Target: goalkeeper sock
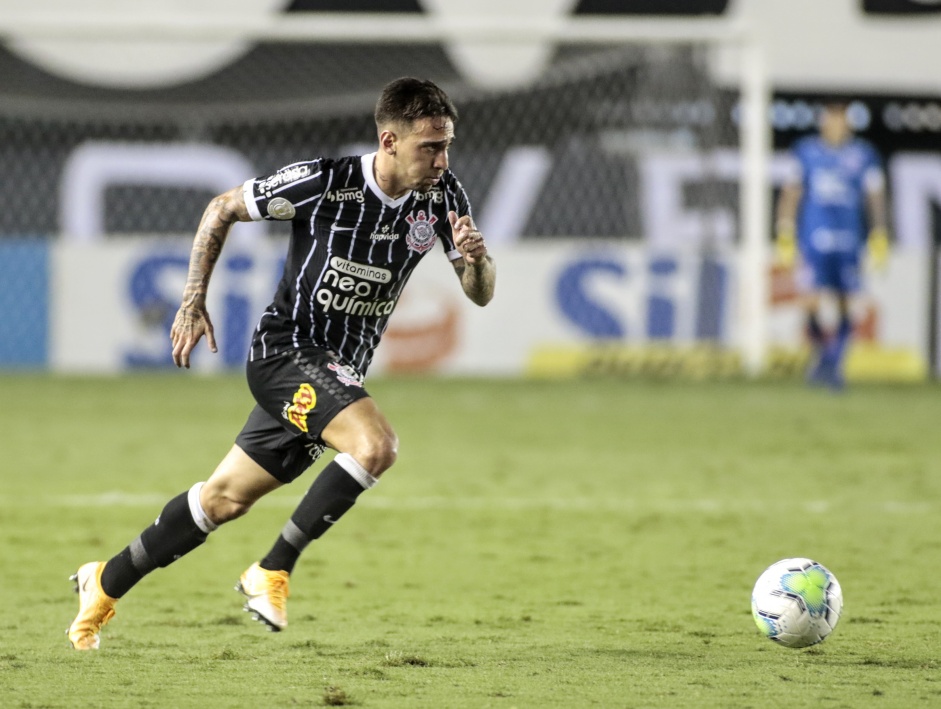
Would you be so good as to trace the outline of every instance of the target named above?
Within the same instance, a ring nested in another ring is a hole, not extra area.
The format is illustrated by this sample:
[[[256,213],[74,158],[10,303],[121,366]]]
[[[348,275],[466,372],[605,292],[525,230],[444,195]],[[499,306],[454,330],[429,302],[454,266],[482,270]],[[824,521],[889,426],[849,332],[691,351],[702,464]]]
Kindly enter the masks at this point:
[[[852,333],[852,322],[848,316],[842,316],[838,326],[836,334],[832,341],[828,346],[826,356],[830,367],[836,372],[838,372],[842,364]]]
[[[819,349],[823,345],[826,338],[816,313],[812,312],[807,315],[806,329],[807,335],[812,345],[815,349]]]
[[[204,483],[198,483],[187,492],[179,495],[168,502],[155,522],[146,529],[124,549],[107,562],[101,576],[102,590],[112,598],[120,598],[145,576],[158,567],[165,567],[202,544],[217,527],[207,516],[199,501],[199,491]]]
[[[309,543],[322,535],[351,508],[360,494],[378,481],[371,475],[349,454],[341,453],[323,469],[301,501],[270,551],[260,562],[262,569],[279,570],[291,573],[300,555]]]

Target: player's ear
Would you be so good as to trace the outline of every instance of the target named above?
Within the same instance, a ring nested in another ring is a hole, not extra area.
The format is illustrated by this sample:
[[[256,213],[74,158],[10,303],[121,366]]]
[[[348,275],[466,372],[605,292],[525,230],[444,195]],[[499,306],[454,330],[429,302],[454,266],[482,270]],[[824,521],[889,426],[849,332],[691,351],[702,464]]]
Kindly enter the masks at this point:
[[[389,130],[384,130],[380,133],[379,140],[380,148],[386,153],[393,157],[396,153],[397,137],[395,133]]]

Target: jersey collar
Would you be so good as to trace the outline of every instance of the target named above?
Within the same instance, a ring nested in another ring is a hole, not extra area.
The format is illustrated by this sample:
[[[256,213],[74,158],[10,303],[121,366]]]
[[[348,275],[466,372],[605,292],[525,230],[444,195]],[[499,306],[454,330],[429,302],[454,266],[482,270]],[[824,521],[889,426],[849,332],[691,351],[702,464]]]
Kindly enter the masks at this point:
[[[413,191],[409,191],[397,199],[393,199],[384,192],[379,186],[375,179],[373,167],[376,155],[375,152],[361,156],[361,161],[364,180],[366,184],[375,196],[385,205],[392,208],[400,207],[405,201],[411,197]]]

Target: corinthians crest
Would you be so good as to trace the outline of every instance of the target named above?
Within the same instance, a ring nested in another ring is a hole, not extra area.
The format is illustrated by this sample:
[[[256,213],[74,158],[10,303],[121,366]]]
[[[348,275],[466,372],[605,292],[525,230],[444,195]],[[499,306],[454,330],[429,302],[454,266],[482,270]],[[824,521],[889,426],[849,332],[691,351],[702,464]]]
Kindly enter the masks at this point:
[[[423,253],[431,248],[434,244],[436,240],[436,234],[433,226],[439,219],[432,214],[426,214],[425,210],[420,210],[415,214],[409,214],[405,219],[410,226],[409,232],[406,236],[406,242],[409,248],[420,253]]]

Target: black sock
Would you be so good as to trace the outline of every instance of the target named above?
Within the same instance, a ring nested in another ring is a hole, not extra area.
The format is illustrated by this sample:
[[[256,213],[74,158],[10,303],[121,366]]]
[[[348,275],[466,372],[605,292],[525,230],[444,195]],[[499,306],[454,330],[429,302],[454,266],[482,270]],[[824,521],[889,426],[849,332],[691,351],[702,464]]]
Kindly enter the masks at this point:
[[[147,570],[141,570],[133,563],[133,554],[130,544],[107,562],[101,576],[101,586],[103,591],[112,598],[120,598],[147,574],[156,567],[153,563],[141,565]],[[132,544],[139,544],[139,536]]]
[[[346,466],[355,465],[359,474],[365,477],[363,483],[336,460],[326,466],[314,482],[286,524],[277,540],[269,552],[260,562],[261,567],[270,570],[280,570],[291,573],[302,551],[311,541],[320,537],[346,512],[350,509],[364,489],[375,482],[351,456],[347,456]]]
[[[818,347],[822,345],[825,339],[825,334],[821,326],[816,313],[810,313],[807,318],[807,333],[814,347]]]
[[[165,567],[203,543],[209,535],[197,526],[190,511],[187,493],[182,493],[168,502],[155,522],[144,530],[131,544],[108,561],[102,573],[101,580],[102,590],[113,598],[120,598],[147,574],[159,567]]]

